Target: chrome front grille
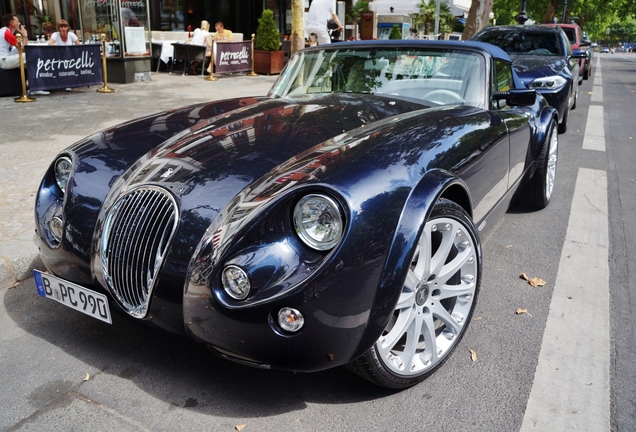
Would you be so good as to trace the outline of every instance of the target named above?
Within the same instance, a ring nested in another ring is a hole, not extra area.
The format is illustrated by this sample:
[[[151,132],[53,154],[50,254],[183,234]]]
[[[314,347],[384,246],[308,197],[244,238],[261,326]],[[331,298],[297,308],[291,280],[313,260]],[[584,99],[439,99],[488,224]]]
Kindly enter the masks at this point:
[[[104,228],[101,246],[102,269],[107,286],[118,301],[129,314],[137,318],[142,318],[146,316],[154,284],[178,221],[178,210],[174,198],[162,188],[148,186],[135,189],[123,195],[109,211]]]

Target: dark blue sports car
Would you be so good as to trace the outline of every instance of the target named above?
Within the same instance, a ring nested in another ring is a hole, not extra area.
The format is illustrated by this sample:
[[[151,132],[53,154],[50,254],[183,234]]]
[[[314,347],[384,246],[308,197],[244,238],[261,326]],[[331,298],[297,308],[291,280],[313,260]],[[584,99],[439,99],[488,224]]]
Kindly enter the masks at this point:
[[[569,41],[566,35],[560,27],[546,25],[534,26],[493,26],[484,28],[474,36],[473,40],[494,44],[508,53],[512,60],[514,69],[524,84],[529,88],[535,89],[544,96],[549,104],[557,109],[559,118],[558,132],[563,133],[567,132],[570,109],[576,109],[579,83],[582,79],[583,72],[580,68],[578,61],[586,58],[585,52],[578,50],[573,52]]]
[[[402,388],[417,384],[441,365],[456,348],[472,317],[480,287],[482,260],[480,239],[514,197],[540,209],[548,205],[553,191],[557,161],[557,114],[535,90],[525,88],[516,75],[507,54],[493,45],[471,42],[384,41],[342,43],[306,49],[294,55],[267,97],[243,98],[195,105],[131,121],[89,136],[60,153],[46,173],[37,194],[36,223],[41,256],[49,272],[34,272],[39,293],[107,323],[123,316],[172,333],[190,336],[220,356],[257,367],[309,372],[344,365],[382,387]]]

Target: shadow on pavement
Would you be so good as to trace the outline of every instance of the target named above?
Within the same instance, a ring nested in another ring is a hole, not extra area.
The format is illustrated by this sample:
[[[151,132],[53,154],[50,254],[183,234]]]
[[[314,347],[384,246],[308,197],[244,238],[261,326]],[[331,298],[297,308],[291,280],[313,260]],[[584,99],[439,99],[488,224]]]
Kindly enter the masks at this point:
[[[392,392],[377,387],[341,368],[309,374],[300,374],[252,368],[234,363],[215,356],[190,340],[173,338],[147,329],[117,314],[113,315],[113,325],[105,324],[39,296],[31,279],[6,292],[4,296],[4,307],[13,323],[26,332],[24,343],[30,344],[36,352],[40,350],[37,346],[43,342],[54,345],[82,363],[99,371],[89,380],[80,384],[57,382],[58,398],[67,391],[72,390],[100,403],[107,401],[111,408],[125,412],[130,402],[127,381],[149,395],[176,408],[183,408],[207,415],[227,417],[262,417],[304,409],[307,403],[332,404],[349,404],[391,396]],[[50,395],[46,395],[47,383],[42,382],[29,396],[29,401],[38,405],[52,402]],[[55,383],[56,370],[51,368],[45,377]],[[59,384],[70,388],[59,391]],[[38,369],[40,365],[34,364],[32,369]]]

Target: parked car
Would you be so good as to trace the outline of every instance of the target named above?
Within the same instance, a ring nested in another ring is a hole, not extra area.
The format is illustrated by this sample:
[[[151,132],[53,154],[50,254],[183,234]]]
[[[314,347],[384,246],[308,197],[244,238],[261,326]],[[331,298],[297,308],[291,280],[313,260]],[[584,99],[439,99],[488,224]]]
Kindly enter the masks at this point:
[[[38,246],[49,273],[34,272],[39,294],[105,322],[128,318],[171,333],[186,335],[227,359],[258,367],[307,372],[344,365],[375,384],[393,389],[417,384],[443,364],[458,345],[473,315],[481,284],[482,252],[480,239],[514,198],[539,209],[547,206],[552,197],[558,156],[557,113],[534,89],[526,89],[517,76],[507,54],[495,46],[476,42],[392,40],[352,42],[304,49],[292,57],[267,97],[249,97],[204,103],[147,116],[96,133],[63,150],[47,169],[36,196],[35,215]]]
[[[579,51],[573,54],[569,41],[560,27],[548,26],[532,26],[493,26],[484,28],[474,36],[472,40],[490,43],[501,48],[509,54],[512,60],[514,69],[519,77],[527,87],[535,89],[545,97],[549,104],[557,109],[559,117],[559,133],[565,133],[567,129],[570,110],[576,108],[579,80],[579,68],[578,59],[586,57],[584,53]]]
[[[601,49],[601,53],[609,53],[610,51],[611,50],[607,47],[602,47]]]
[[[582,32],[584,44],[585,43],[590,45],[585,45],[581,48],[586,54],[586,59],[584,65],[583,76],[584,80],[588,80],[592,75],[594,63],[595,54],[594,53],[593,45],[588,36],[586,32]]]
[[[577,52],[578,49],[586,54],[586,58],[579,58],[580,76],[580,84],[582,80],[587,79],[591,76],[592,49],[588,49],[592,43],[587,36],[576,23],[564,24],[556,24],[545,24],[551,26],[559,26],[564,32],[568,39],[573,52]]]

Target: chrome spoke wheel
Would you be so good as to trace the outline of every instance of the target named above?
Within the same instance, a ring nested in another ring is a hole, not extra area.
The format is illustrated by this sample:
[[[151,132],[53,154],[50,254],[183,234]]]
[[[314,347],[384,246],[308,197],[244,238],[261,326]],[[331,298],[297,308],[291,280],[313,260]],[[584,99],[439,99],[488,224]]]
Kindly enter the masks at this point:
[[[548,151],[546,168],[545,185],[545,194],[548,201],[550,200],[553,191],[555,178],[556,178],[556,173],[558,150],[558,138],[553,128],[550,131],[549,143],[549,147]]]
[[[445,199],[439,199],[433,208],[413,248],[413,253],[405,279],[383,332],[368,351],[349,365],[349,369],[378,385],[389,388],[405,388],[419,383],[445,362],[460,341],[469,323],[476,304],[481,278],[481,247],[476,229],[470,217],[460,205]]]
[[[478,268],[478,251],[470,231],[461,221],[447,217],[438,217],[427,222],[421,236],[399,300],[390,323],[377,343],[378,352],[383,363],[394,373],[400,375],[415,375],[424,373],[436,367],[455,344],[467,323],[474,301]]]

